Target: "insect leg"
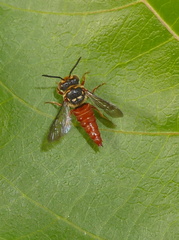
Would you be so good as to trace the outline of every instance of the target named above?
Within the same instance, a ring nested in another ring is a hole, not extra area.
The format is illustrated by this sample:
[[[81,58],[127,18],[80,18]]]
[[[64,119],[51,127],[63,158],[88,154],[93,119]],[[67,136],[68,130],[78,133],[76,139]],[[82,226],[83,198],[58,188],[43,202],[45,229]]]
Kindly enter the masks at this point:
[[[81,81],[82,79],[81,85],[84,85],[85,83],[85,79],[86,81],[85,76],[85,75],[89,73],[90,72],[85,72],[83,75]]]
[[[56,90],[59,95],[63,95],[64,93],[59,89],[59,85],[56,89]]]
[[[57,102],[52,101],[48,102],[44,102],[47,103],[53,104],[58,106],[62,106],[63,105]]]
[[[107,83],[103,83],[94,88],[91,92],[94,93],[97,89]]]

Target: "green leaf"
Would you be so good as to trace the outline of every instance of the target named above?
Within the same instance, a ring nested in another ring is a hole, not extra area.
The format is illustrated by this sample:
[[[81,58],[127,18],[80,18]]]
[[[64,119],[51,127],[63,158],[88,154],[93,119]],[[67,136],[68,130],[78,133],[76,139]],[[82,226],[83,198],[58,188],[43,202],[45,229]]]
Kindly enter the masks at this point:
[[[171,0],[169,1],[165,0],[161,5],[161,0],[150,0],[148,1],[151,5],[152,8],[153,6],[153,10],[151,9],[153,11],[155,11],[158,16],[161,17],[161,21],[165,26],[166,28],[168,24],[169,29],[168,29],[169,31],[173,30],[174,31],[173,35],[174,33],[175,35],[175,31],[178,35],[179,33],[179,20],[178,16],[179,8],[179,2],[175,0]],[[150,7],[150,5],[148,6]]]
[[[178,66],[179,60],[178,11],[176,1],[123,1],[79,1],[46,0],[36,1],[7,0],[1,3],[1,79],[0,83],[1,145],[0,175],[1,181],[0,204],[1,210],[0,239],[39,239],[65,239],[136,240],[140,239],[155,240],[178,239],[178,184],[177,180],[179,151],[178,146],[178,83],[179,77]],[[90,90],[104,82],[108,83],[95,92],[98,96],[117,105],[124,114],[124,118],[112,119],[116,127],[109,128],[97,119],[103,142],[103,147],[99,148],[93,144],[87,135],[76,122],[68,134],[55,144],[47,144],[46,137],[50,126],[59,109],[43,102],[50,101],[62,102],[62,97],[57,95],[55,90],[56,86],[55,79],[41,78],[42,74],[56,75],[63,77],[67,76],[77,60],[81,55],[82,59],[74,72],[80,77],[89,70],[85,86]],[[166,10],[170,13],[167,17]]]

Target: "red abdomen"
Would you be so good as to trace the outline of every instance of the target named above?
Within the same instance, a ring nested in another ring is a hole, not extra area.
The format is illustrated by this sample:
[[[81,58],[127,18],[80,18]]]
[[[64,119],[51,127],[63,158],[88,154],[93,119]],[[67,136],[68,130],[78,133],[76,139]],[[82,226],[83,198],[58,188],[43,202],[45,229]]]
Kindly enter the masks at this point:
[[[86,103],[81,106],[71,110],[71,114],[72,112],[76,117],[77,119],[90,137],[98,146],[102,146],[102,141],[98,127],[96,121],[92,108],[92,105],[88,104],[90,103]]]

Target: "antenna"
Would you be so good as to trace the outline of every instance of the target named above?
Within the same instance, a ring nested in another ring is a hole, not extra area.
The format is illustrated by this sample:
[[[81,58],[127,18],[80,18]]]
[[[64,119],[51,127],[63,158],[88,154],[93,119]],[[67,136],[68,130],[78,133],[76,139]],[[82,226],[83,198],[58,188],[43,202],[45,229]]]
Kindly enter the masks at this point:
[[[44,77],[55,78],[59,78],[63,80],[64,80],[62,77],[58,76],[45,75],[41,75]]]
[[[76,67],[81,59],[81,56],[77,61],[73,68],[72,69],[69,74],[69,78],[70,77],[73,71]]]
[[[81,56],[77,61],[73,68],[71,70],[69,74],[69,78],[70,77],[73,71],[76,67],[81,59]],[[65,79],[59,76],[43,75],[41,76],[45,77],[54,78],[58,78],[62,80],[63,80]]]

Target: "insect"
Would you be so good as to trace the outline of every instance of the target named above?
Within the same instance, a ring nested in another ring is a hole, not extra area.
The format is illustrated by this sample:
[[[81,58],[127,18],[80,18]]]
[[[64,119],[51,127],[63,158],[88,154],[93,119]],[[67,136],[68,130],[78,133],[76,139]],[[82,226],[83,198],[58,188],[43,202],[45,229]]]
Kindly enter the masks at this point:
[[[57,93],[63,96],[63,103],[61,104],[57,102],[46,102],[51,103],[60,106],[60,109],[50,128],[48,139],[50,142],[58,140],[62,136],[66,134],[71,128],[71,115],[74,114],[77,119],[86,132],[89,136],[98,146],[102,146],[102,141],[94,113],[94,110],[97,110],[102,117],[106,118],[98,109],[97,107],[103,109],[106,113],[112,117],[121,117],[124,115],[119,108],[95,95],[94,94],[97,88],[103,85],[104,83],[98,86],[91,91],[87,90],[84,86],[85,82],[85,76],[88,72],[85,73],[82,77],[81,84],[77,75],[72,75],[73,70],[75,69],[79,62],[81,58],[80,57],[69,73],[69,75],[63,78],[59,76],[43,75],[41,76],[52,78],[58,78],[62,80],[58,84],[57,89]],[[91,99],[94,105],[92,105],[86,102],[87,98]]]

